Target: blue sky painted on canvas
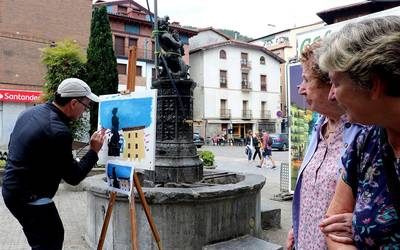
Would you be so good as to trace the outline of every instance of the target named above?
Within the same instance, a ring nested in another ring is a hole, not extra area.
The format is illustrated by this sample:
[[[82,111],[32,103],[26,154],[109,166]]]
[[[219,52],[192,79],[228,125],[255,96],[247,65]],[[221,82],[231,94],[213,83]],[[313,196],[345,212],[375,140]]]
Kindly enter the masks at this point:
[[[151,124],[152,120],[151,114],[152,104],[152,97],[144,97],[146,98],[122,99],[112,100],[108,101],[104,101],[100,103],[100,122],[102,127],[107,129],[111,129],[112,127],[111,121],[113,108],[118,108],[117,115],[119,119],[119,129],[139,126],[143,126],[147,127]]]
[[[109,163],[107,168],[107,172],[110,177],[112,176],[112,170],[114,166],[115,168],[116,174],[118,178],[121,178],[130,179],[130,176],[132,168],[127,166],[119,165],[111,163]]]

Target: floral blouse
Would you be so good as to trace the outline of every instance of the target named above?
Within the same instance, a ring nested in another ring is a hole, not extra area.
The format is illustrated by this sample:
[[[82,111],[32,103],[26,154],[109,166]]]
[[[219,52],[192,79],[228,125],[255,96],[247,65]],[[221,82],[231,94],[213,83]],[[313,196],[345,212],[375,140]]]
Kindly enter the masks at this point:
[[[400,226],[399,215],[396,211],[386,185],[386,177],[383,168],[383,158],[387,162],[392,162],[398,177],[400,176],[400,165],[399,160],[394,157],[393,151],[387,140],[385,130],[375,126],[368,127],[361,131],[359,135],[354,142],[348,149],[342,160],[345,168],[343,179],[352,189],[356,202],[353,218],[353,232],[356,245],[358,249],[400,249]]]
[[[339,173],[339,161],[344,144],[343,140],[344,122],[336,127],[336,129],[328,140],[324,139],[321,133],[319,135],[319,141],[315,153],[303,172],[302,185],[300,196],[301,201],[300,205],[298,239],[298,243],[297,248],[311,250],[311,249],[320,250],[327,249],[326,241],[324,235],[320,230],[319,225],[320,221],[324,219],[324,217],[334,193]]]

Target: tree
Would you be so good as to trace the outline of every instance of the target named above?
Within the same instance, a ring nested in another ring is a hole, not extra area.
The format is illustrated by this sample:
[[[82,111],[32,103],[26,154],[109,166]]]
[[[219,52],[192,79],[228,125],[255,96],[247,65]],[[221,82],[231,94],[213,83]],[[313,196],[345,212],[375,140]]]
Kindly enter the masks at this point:
[[[54,47],[49,47],[42,49],[41,62],[47,67],[47,71],[44,77],[46,81],[43,88],[43,94],[40,98],[41,103],[54,99],[58,86],[64,79],[73,77],[81,79],[85,81],[86,79],[86,66],[85,68],[86,58],[80,46],[76,43],[70,40],[64,40],[64,41],[56,43]],[[75,140],[86,141],[89,139],[87,132],[87,128],[88,120],[87,115],[83,115],[82,118],[77,121],[70,123],[71,132]]]
[[[98,95],[113,94],[118,92],[118,77],[116,57],[114,53],[111,30],[107,14],[106,7],[103,6],[99,8],[94,8],[92,13],[91,30],[87,54],[87,73],[88,75],[87,82],[91,88],[93,93]],[[98,107],[96,104],[91,111],[90,115],[91,133],[97,130]]]

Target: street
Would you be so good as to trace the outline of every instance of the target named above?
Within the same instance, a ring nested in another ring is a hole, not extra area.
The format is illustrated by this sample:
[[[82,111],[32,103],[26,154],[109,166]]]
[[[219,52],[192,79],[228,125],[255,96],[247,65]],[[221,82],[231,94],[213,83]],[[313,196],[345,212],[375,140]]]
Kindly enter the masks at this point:
[[[255,161],[248,162],[244,146],[239,147],[235,146],[204,146],[197,150],[203,151],[208,150],[214,153],[215,157],[215,164],[217,165],[216,169],[220,170],[224,170],[237,172],[241,172],[264,175],[266,178],[266,182],[261,193],[261,202],[262,206],[266,206],[269,208],[281,208],[281,229],[273,229],[264,231],[263,235],[263,239],[279,245],[285,246],[287,233],[292,226],[291,217],[292,201],[282,201],[270,200],[276,195],[280,193],[280,165],[282,162],[287,163],[289,162],[289,151],[272,151],[272,157],[276,162],[277,168],[271,170],[271,164],[268,160],[269,167],[260,169],[261,168],[256,167],[260,162],[257,157]]]

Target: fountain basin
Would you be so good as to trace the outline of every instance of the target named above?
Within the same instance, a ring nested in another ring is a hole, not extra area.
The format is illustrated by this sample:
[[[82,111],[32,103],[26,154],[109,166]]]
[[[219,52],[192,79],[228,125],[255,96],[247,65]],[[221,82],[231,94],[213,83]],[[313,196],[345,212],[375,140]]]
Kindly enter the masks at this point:
[[[167,250],[188,249],[201,249],[206,245],[249,234],[259,238],[261,231],[260,192],[265,182],[265,177],[258,175],[237,173],[235,179],[231,176],[227,180],[227,185],[221,178],[199,187],[161,187],[143,188],[148,203],[154,220],[160,235],[163,248]],[[103,179],[104,175],[97,175],[86,179],[83,186],[87,192],[88,210],[87,215],[87,231],[85,238],[92,249],[97,246],[109,199],[109,191]],[[118,194],[109,225],[103,249],[113,249],[118,250],[131,249],[129,204],[127,196]],[[143,209],[136,193],[135,200],[138,245],[139,249],[158,249],[154,240]]]

